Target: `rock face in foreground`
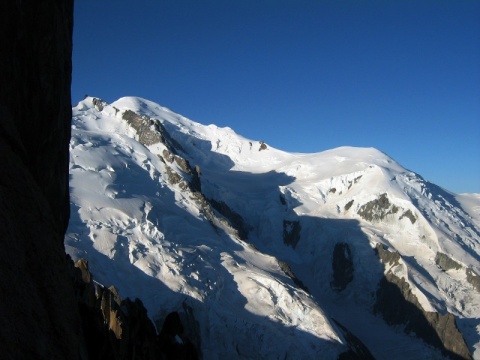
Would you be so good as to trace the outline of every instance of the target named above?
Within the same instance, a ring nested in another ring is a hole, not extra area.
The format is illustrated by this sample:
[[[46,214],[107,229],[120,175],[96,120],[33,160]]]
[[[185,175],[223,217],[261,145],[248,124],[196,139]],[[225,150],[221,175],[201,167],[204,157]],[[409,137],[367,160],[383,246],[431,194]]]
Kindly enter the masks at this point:
[[[68,225],[69,215],[69,201],[68,146],[71,135],[71,63],[73,20],[73,0],[30,0],[26,1],[4,1],[0,7],[0,44],[2,50],[0,54],[0,97],[2,142],[6,143],[19,158],[37,184],[55,217],[54,224],[63,235]],[[63,237],[59,237],[57,245],[63,245]]]
[[[0,216],[2,223],[0,243],[2,257],[0,263],[0,345],[3,359],[35,358],[54,359],[78,359],[81,353],[79,317],[73,289],[68,272],[62,239],[69,219],[68,170],[68,145],[70,138],[71,105],[70,96],[73,17],[73,0],[28,0],[22,1],[2,1],[0,7],[0,120]]]
[[[85,351],[89,359],[132,359],[143,360],[170,359],[174,360],[191,359],[197,359],[198,355],[193,345],[184,334],[183,325],[177,312],[171,313],[166,317],[159,336],[149,317],[141,300],[122,299],[120,295],[114,286],[106,288],[99,284],[94,282],[93,277],[88,268],[88,264],[85,260],[81,259],[74,264],[70,259],[70,273],[73,281],[81,318],[84,341]]]

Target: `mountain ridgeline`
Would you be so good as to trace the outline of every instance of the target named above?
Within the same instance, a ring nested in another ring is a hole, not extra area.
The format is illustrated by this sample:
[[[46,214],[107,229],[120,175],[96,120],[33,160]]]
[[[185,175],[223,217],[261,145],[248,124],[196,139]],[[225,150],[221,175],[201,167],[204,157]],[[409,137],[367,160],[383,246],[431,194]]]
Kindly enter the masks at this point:
[[[70,147],[70,222],[65,238],[66,251],[83,271],[81,299],[83,312],[96,312],[108,327],[90,324],[92,330],[120,340],[136,330],[125,314],[137,313],[148,330],[142,343],[135,351],[146,355],[158,345],[168,358],[168,351],[180,351],[185,358],[221,359],[226,357],[244,359],[272,358],[375,359],[480,359],[480,218],[480,196],[473,194],[456,195],[428,182],[376,149],[344,147],[314,154],[287,153],[273,148],[264,142],[243,138],[231,129],[199,124],[145,99],[126,97],[109,104],[98,98],[87,97],[74,106]],[[113,350],[118,354],[122,345],[113,341]],[[91,270],[97,282],[88,280]]]

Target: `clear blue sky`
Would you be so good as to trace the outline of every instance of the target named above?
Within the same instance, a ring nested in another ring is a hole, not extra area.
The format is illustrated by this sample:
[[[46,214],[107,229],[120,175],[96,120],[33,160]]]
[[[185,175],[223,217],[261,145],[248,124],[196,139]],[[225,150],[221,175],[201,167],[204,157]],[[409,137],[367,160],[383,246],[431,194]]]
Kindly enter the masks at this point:
[[[391,1],[251,0],[76,0],[75,5],[72,100],[75,104],[86,94],[111,102],[123,96],[140,96],[156,102],[200,123],[228,126],[247,138],[262,140],[274,147],[291,152],[316,152],[344,145],[374,147],[388,154],[404,166],[446,189],[456,192],[480,192],[480,1],[468,0],[441,1],[405,0]]]

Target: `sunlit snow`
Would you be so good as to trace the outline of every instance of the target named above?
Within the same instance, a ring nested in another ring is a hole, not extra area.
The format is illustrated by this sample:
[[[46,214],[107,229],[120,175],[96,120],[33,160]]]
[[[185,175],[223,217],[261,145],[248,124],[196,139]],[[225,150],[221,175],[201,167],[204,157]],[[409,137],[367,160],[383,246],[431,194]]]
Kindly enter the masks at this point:
[[[423,354],[422,358],[436,358],[439,354],[421,341],[388,326],[371,312],[376,286],[385,269],[372,250],[378,242],[400,253],[402,266],[397,275],[406,279],[425,310],[454,313],[475,357],[480,359],[480,294],[466,280],[465,270],[442,271],[435,263],[436,252],[447,253],[465,269],[470,268],[480,275],[480,195],[455,195],[428,182],[376,149],[343,147],[315,154],[287,153],[238,135],[232,129],[195,123],[153,102],[133,97],[122,98],[98,111],[88,96],[73,109],[72,139],[70,145],[71,220],[65,240],[67,251],[75,258],[86,258],[97,281],[108,286],[114,283],[122,297],[138,297],[144,302],[151,318],[161,322],[169,311],[192,308],[200,327],[202,352],[209,359],[221,359],[236,353],[239,358],[317,358],[334,358],[345,349],[345,340],[332,321],[332,316],[350,329],[379,359],[410,358],[412,354]],[[162,143],[146,146],[141,144],[135,131],[121,116],[128,109],[160,121],[170,136],[182,146],[178,154],[200,169],[202,193],[208,198],[223,202],[243,218],[249,238],[243,239],[209,221],[190,190],[168,181],[167,168],[188,177],[176,162],[168,163],[161,159],[167,147]],[[338,241],[352,246],[355,271],[352,283],[340,294],[330,288],[333,247]],[[367,220],[358,215],[361,207],[383,195],[400,211]],[[301,224],[301,238],[295,247],[284,244],[284,232],[293,233],[292,222]],[[295,275],[309,288],[309,294],[297,286],[279,266],[279,261],[287,262]]]

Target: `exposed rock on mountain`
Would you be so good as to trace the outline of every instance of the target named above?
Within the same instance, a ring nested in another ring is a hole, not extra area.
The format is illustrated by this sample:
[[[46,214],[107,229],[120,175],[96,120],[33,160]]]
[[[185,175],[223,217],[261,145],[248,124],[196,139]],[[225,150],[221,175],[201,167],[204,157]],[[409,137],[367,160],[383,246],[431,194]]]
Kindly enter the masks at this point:
[[[293,220],[284,220],[283,223],[283,241],[285,244],[295,248],[298,243],[300,239],[301,226],[299,221]]]
[[[286,275],[291,278],[294,283],[300,288],[304,290],[304,291],[308,293],[309,291],[308,289],[299,278],[295,275],[291,269],[291,267],[284,261],[279,260],[278,262],[279,266],[281,269],[285,274]]]
[[[412,224],[415,224],[417,218],[410,209],[402,209],[395,205],[391,204],[386,193],[383,193],[376,199],[368,202],[360,207],[358,211],[358,215],[364,219],[371,222],[377,221],[381,221],[385,219],[390,215],[396,215],[401,214],[398,216],[398,220],[405,218],[409,219]],[[345,205],[345,212],[353,205],[353,200]]]
[[[338,360],[373,360],[375,359],[368,349],[361,341],[346,328],[333,318],[334,323],[338,326],[340,330],[343,334],[350,345],[350,350],[339,355]]]
[[[396,276],[389,271],[379,285],[374,311],[382,315],[385,320],[390,324],[398,325],[402,324],[405,325],[405,332],[414,334],[433,346],[441,349],[443,354],[453,359],[471,359],[470,353],[464,339],[457,326],[453,315],[448,313],[445,315],[441,315],[436,312],[425,312],[421,306],[405,280]]]
[[[209,199],[209,202],[213,207],[216,210],[226,218],[231,226],[238,231],[238,235],[240,239],[245,240],[248,238],[248,231],[245,224],[243,218],[239,214],[234,211],[230,209],[226,203],[219,201],[214,200],[216,199]]]
[[[195,359],[198,357],[196,349],[189,339],[185,337],[184,327],[180,318],[180,315],[176,312],[172,312],[165,319],[160,336],[161,346],[167,359]]]
[[[446,254],[438,252],[437,253],[435,259],[436,264],[443,270],[446,271],[453,269],[457,270],[462,268],[462,267],[459,263],[452,259]]]
[[[463,266],[451,258],[446,254],[437,252],[435,259],[436,264],[444,271],[455,270],[459,270],[463,268]],[[466,278],[467,282],[471,284],[476,291],[480,292],[480,276],[476,274],[474,270],[470,268],[465,268]]]
[[[454,315],[448,313],[444,315],[434,312],[425,311],[412,291],[408,283],[402,278],[394,274],[393,270],[388,270],[384,277],[379,284],[373,312],[381,314],[388,323],[396,325],[405,324],[404,332],[409,333],[414,333],[428,343],[442,350],[442,353],[452,359],[471,359],[470,353],[463,337],[457,326]],[[378,255],[384,263],[399,267],[401,267],[399,254],[395,252],[390,252],[381,246],[377,246],[376,250]]]
[[[474,287],[477,292],[480,292],[480,275],[479,275],[473,270],[469,268],[467,270],[466,268],[467,281]]]
[[[162,131],[160,129],[160,125],[158,121],[155,121],[146,116],[141,116],[137,114],[132,111],[127,111],[123,113],[123,118],[131,125],[133,129],[135,129],[138,137],[138,141],[147,146],[162,142],[165,144],[165,141],[162,135]],[[95,99],[92,101],[97,102],[102,101],[98,99]]]
[[[475,207],[480,204],[475,196],[453,194],[426,181],[376,149],[342,147],[315,154],[291,154],[269,147],[259,152],[258,142],[243,138],[230,129],[196,123],[145,99],[128,97],[109,104],[90,98],[83,99],[73,110],[74,129],[71,143],[72,217],[65,240],[67,251],[74,259],[85,257],[101,283],[114,284],[122,295],[141,298],[149,316],[160,329],[169,313],[177,312],[185,330],[169,332],[170,344],[187,335],[204,357],[219,358],[232,355],[245,358],[360,358],[370,356],[381,359],[428,358],[480,356],[479,320],[480,296],[475,287],[478,280],[480,252],[480,235]]]
[[[392,214],[396,214],[400,209],[396,206],[391,204],[386,193],[382,193],[378,199],[373,200],[362,206],[361,206],[357,213],[363,218],[368,221],[377,221],[385,219],[385,217]]]
[[[332,289],[339,291],[344,290],[347,286],[353,279],[354,272],[354,268],[351,249],[349,245],[345,243],[336,243],[333,252],[332,260],[333,278],[330,285],[331,285]]]
[[[375,252],[376,254],[384,264],[389,264],[393,266],[395,266],[399,265],[399,262],[401,258],[399,253],[395,251],[390,251],[386,246],[379,244],[377,244],[375,248]]]

